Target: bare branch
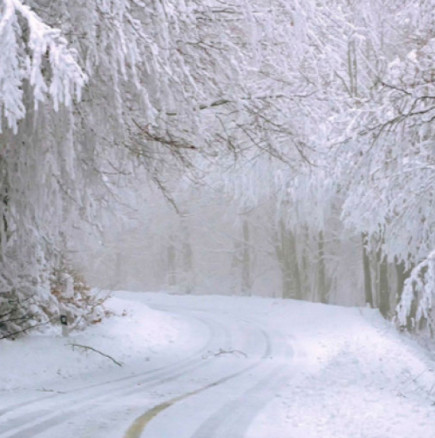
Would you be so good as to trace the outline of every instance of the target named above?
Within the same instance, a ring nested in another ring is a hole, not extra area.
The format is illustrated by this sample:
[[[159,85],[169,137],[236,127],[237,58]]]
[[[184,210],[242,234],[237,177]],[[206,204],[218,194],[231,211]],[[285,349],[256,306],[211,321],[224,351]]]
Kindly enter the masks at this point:
[[[122,363],[114,359],[113,357],[94,348],[93,347],[84,345],[72,343],[73,344],[67,344],[70,346],[74,349],[75,348],[80,348],[87,351],[89,350],[99,354],[109,359],[114,362],[117,366],[122,367],[123,365]]]

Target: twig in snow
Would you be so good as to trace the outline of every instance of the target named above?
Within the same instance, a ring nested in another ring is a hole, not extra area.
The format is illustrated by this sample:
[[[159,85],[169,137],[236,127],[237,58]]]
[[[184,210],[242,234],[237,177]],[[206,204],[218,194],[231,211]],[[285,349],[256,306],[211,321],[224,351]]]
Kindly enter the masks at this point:
[[[58,394],[66,394],[66,392],[57,390],[42,388],[41,389],[37,389],[37,391],[44,392],[46,392]]]
[[[221,347],[218,352],[213,355],[216,356],[216,357],[220,355],[227,354],[241,355],[247,358],[247,354],[242,351],[233,349],[234,350],[223,350]]]
[[[67,344],[70,346],[74,349],[75,347],[84,349],[85,350],[90,350],[99,354],[111,360],[117,365],[121,367],[122,367],[123,364],[114,359],[113,357],[98,350],[90,346],[83,345],[79,344],[71,343],[73,344]]]

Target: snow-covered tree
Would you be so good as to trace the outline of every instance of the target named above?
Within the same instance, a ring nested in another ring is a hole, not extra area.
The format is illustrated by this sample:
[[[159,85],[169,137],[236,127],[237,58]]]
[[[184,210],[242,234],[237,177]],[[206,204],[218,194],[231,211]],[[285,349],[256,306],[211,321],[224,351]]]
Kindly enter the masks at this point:
[[[93,0],[86,2],[31,0],[4,0],[0,6],[0,211],[1,282],[0,315],[9,315],[10,307],[32,302],[19,317],[40,323],[58,314],[59,298],[51,293],[54,280],[62,282],[61,270],[68,270],[83,238],[102,263],[114,263],[125,248],[115,240],[126,231],[152,242],[163,267],[167,262],[172,283],[177,277],[190,291],[193,283],[201,284],[203,267],[212,265],[217,278],[232,277],[232,289],[257,289],[264,270],[281,280],[283,296],[327,302],[374,305],[390,316],[409,270],[427,258],[435,246],[433,125],[434,113],[434,18],[429,0],[356,2],[343,0],[271,1],[219,0],[166,0],[155,2],[136,0]],[[154,193],[144,186],[146,180],[154,182],[171,206],[160,207],[160,220],[145,219],[147,223],[171,228],[168,237],[159,229],[162,245],[141,229],[139,212],[144,215],[147,201],[141,192],[154,199]],[[206,221],[213,223],[220,237],[201,228]],[[1,318],[4,333],[11,332],[11,318]],[[219,253],[221,272],[212,260],[211,248]],[[191,181],[201,182],[205,191],[192,187]],[[200,242],[211,242],[202,256]],[[132,271],[122,268],[119,277]]]

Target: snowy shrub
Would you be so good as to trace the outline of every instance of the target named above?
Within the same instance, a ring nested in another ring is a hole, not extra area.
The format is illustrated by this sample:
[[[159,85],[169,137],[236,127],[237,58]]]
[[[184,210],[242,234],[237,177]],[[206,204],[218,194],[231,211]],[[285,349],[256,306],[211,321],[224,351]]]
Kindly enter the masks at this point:
[[[108,316],[108,312],[104,308],[103,304],[108,296],[100,296],[96,293],[91,292],[90,288],[86,284],[83,278],[75,271],[63,268],[54,272],[51,291],[58,303],[57,317],[61,314],[67,316],[68,323],[70,330],[83,329],[90,324],[95,324],[101,322],[104,316]]]
[[[18,336],[27,332],[32,329],[38,328],[51,323],[54,319],[47,316],[47,312],[44,311],[44,306],[47,311],[47,301],[42,307],[40,300],[30,296],[23,299],[21,294],[17,294],[14,289],[9,292],[0,294],[0,339],[8,338],[13,339]]]
[[[101,322],[102,318],[110,314],[105,310],[103,304],[107,296],[101,296],[91,291],[84,281],[76,272],[63,268],[54,272],[51,277],[51,285],[50,292],[35,283],[34,290],[27,290],[23,286],[19,292],[13,289],[8,292],[0,294],[0,339],[8,338],[13,339],[34,329],[42,329],[46,326],[60,323],[60,315],[66,315],[70,331],[84,329],[87,325]]]
[[[23,288],[18,292],[14,290],[0,294],[0,339],[13,339],[34,329],[42,329],[46,326],[60,323],[60,315],[66,315],[68,322],[69,330],[81,330],[90,324],[96,324],[101,322],[102,318],[110,314],[103,305],[107,297],[93,293],[83,280],[76,272],[63,268],[54,272],[51,277],[51,284],[50,293],[35,284],[35,289],[28,291]]]

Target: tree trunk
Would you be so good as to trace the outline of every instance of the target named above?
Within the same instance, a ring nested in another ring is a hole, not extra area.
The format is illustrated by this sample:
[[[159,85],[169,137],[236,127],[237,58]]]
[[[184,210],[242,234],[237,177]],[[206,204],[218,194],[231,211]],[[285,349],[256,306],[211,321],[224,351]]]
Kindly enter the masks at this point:
[[[395,264],[397,280],[397,287],[396,294],[397,300],[396,299],[397,304],[400,301],[402,294],[405,281],[409,276],[413,268],[413,266],[412,266],[408,269],[405,268],[405,264],[403,261],[399,263],[396,262]]]
[[[176,284],[177,279],[176,272],[176,253],[172,238],[171,239],[167,249],[167,253],[168,279],[168,285],[171,286],[175,286]]]
[[[386,258],[379,250],[378,252],[379,274],[378,286],[379,290],[379,309],[382,315],[386,318],[389,316],[390,310],[390,298],[389,294],[388,273],[388,266]]]
[[[193,259],[193,253],[192,248],[190,242],[190,236],[189,229],[187,225],[183,219],[182,225],[183,231],[183,235],[182,256],[184,284],[183,285],[185,292],[189,294],[192,292],[194,285]]]
[[[324,256],[324,238],[323,233],[324,232],[320,231],[318,237],[318,288],[319,300],[323,303],[327,303],[329,299],[329,288],[327,284],[326,271]]]
[[[362,233],[362,238],[363,260],[364,281],[365,297],[365,301],[372,309],[374,306],[373,294],[372,285],[372,279],[371,274],[370,261],[369,256],[367,250],[367,235]]]
[[[242,293],[250,295],[252,286],[251,279],[251,272],[250,241],[250,231],[248,219],[244,218],[243,221],[243,244],[242,267]]]
[[[276,233],[275,238],[275,249],[282,277],[282,297],[300,299],[301,297],[301,281],[298,262],[296,240],[293,232],[292,232],[285,227],[283,220],[281,220],[279,226],[279,233]]]

